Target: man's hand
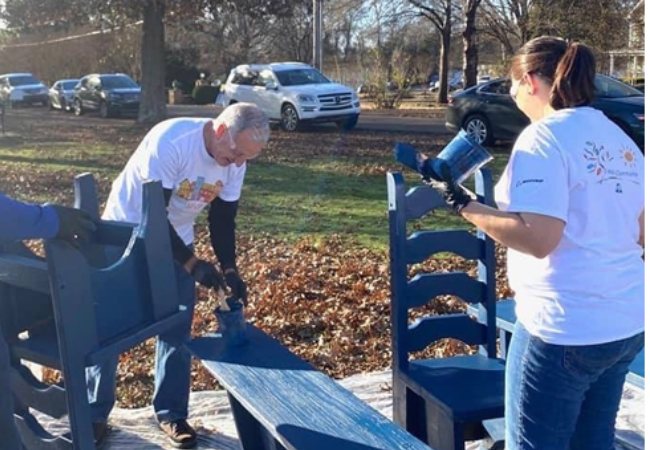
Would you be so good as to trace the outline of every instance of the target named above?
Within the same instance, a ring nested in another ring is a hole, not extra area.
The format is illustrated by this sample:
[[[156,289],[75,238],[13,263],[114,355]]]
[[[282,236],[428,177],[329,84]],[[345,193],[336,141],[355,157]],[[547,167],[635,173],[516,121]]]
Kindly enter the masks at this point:
[[[450,166],[444,161],[439,167],[439,180],[427,176],[423,176],[423,180],[440,194],[451,209],[458,214],[466,206],[473,200],[466,189],[454,182],[451,172]]]
[[[242,280],[239,274],[236,269],[231,268],[224,271],[227,284],[231,290],[231,293],[234,298],[238,300],[240,299],[245,306],[248,304],[247,299],[247,287],[246,283]]]
[[[196,282],[207,288],[223,289],[225,292],[226,285],[222,276],[217,270],[215,266],[204,260],[197,260],[190,273]]]
[[[95,231],[96,227],[90,215],[84,211],[77,209],[56,205],[48,205],[53,208],[57,215],[59,223],[59,228],[56,237],[74,244],[88,241],[91,233]]]

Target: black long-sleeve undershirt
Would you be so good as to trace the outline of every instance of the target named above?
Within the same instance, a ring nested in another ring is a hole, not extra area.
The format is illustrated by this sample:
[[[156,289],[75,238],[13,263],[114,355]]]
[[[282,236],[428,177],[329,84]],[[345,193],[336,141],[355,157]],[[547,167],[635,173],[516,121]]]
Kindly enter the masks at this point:
[[[171,223],[167,215],[167,221],[169,229],[173,258],[181,265],[183,265],[193,257],[193,253],[180,237],[174,227]],[[172,190],[168,189],[163,189],[166,207],[168,207],[172,194]]]
[[[230,268],[236,269],[236,259],[235,220],[238,208],[238,201],[232,202],[227,202],[219,198],[217,198],[211,202],[208,218],[211,242],[214,251],[220,263],[223,270]],[[182,265],[183,265],[194,256],[193,252],[188,247],[182,240],[167,217],[173,258]],[[166,206],[169,206],[173,190],[163,189]]]
[[[235,221],[238,209],[238,201],[231,202],[227,202],[219,198],[217,198],[211,202],[208,218],[211,242],[215,253],[221,265],[222,271],[231,268],[236,270],[236,244],[235,235],[236,223]]]

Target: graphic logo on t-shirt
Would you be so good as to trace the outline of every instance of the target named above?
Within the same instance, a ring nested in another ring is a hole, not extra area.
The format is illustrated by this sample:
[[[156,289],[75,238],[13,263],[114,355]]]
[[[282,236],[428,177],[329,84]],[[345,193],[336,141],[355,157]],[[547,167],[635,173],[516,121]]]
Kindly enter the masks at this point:
[[[176,196],[187,201],[199,201],[205,203],[210,203],[217,197],[223,188],[223,184],[220,180],[213,184],[205,183],[205,177],[198,177],[195,182],[191,182],[186,178],[179,186],[176,191]]]
[[[636,156],[632,149],[625,147],[619,150],[619,158],[615,158],[603,145],[598,146],[595,142],[586,142],[583,155],[586,162],[587,171],[595,177],[598,184],[613,180],[622,181],[629,181],[639,185],[639,174],[636,168]],[[616,191],[620,193],[623,189],[619,189],[620,185],[618,182]]]

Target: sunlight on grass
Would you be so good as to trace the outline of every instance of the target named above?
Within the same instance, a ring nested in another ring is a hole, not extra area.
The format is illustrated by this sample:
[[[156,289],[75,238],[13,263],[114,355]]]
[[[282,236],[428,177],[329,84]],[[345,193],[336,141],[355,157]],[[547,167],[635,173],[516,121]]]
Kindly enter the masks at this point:
[[[385,172],[375,166],[398,168],[388,152],[373,159],[326,155],[296,162],[283,162],[255,161],[250,165],[244,186],[238,221],[239,231],[247,234],[268,233],[276,237],[292,240],[306,236],[317,239],[335,234],[340,235],[365,247],[381,251],[386,251],[388,228]],[[72,189],[72,175],[89,171],[101,178],[100,183],[108,184],[119,173],[132,150],[104,144],[85,145],[57,143],[45,146],[18,146],[0,149],[0,165],[30,180],[35,187],[21,191],[20,197],[37,202],[51,201],[53,193],[38,189],[38,179],[47,175],[60,181],[61,189]],[[445,211],[415,222],[412,229],[427,228],[439,229],[469,227],[465,221]],[[496,182],[506,164],[508,155],[497,153],[490,167]],[[417,175],[408,171],[405,175],[408,184],[415,187],[419,182]],[[109,185],[101,185],[103,192],[107,192]],[[205,214],[199,220],[205,224]],[[466,184],[472,189],[473,181]]]

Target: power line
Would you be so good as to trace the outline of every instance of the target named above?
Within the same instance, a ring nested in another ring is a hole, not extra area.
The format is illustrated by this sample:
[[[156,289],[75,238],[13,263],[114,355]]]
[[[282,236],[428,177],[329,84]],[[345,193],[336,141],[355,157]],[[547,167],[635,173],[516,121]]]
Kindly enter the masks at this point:
[[[27,48],[55,44],[99,35],[112,33],[112,32],[141,25],[144,22],[141,20],[130,24],[120,27],[103,30],[99,30],[83,34],[44,41],[29,43],[18,44],[0,45],[0,50],[3,50],[19,48]]]

